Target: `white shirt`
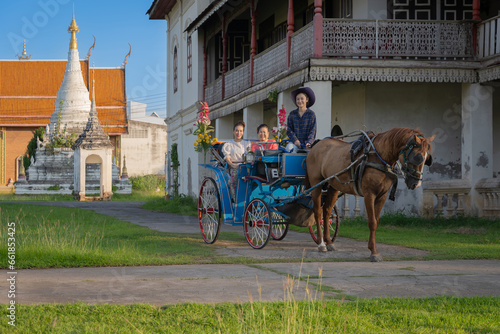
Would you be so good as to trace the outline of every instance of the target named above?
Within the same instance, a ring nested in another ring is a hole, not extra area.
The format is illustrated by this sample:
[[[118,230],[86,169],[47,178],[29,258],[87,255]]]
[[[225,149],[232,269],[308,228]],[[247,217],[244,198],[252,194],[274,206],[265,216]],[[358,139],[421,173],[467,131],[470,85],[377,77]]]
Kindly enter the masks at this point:
[[[234,140],[230,140],[232,141],[226,142],[223,146],[222,151],[226,160],[229,158],[232,163],[241,163],[243,154],[251,148],[251,142],[247,140],[242,140],[239,142],[235,142]]]

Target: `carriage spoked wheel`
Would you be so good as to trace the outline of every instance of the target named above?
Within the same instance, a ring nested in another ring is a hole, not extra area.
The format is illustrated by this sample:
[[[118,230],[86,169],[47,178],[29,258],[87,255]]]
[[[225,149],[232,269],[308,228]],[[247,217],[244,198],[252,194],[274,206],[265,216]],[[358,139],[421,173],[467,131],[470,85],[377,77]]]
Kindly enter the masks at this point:
[[[245,210],[243,223],[244,229],[244,234],[248,243],[255,249],[261,249],[268,243],[271,234],[272,224],[271,211],[267,203],[260,199],[253,199],[247,206]]]
[[[203,180],[200,190],[198,201],[198,216],[202,237],[206,243],[211,244],[217,240],[221,225],[221,220],[222,216],[219,192],[215,180],[212,178],[208,177]]]
[[[331,214],[329,218],[329,224],[330,234],[332,242],[334,242],[337,236],[339,227],[339,218],[337,212],[336,206],[334,206],[332,210]],[[317,237],[317,227],[315,223],[314,225],[310,226],[309,229],[311,235],[314,241],[318,244],[319,244]],[[323,223],[322,221],[321,228],[323,232]]]
[[[287,224],[285,219],[281,214],[274,212],[271,213],[272,219],[272,223],[271,236],[273,239],[278,241],[283,239],[286,235],[288,231],[289,227],[289,224]]]

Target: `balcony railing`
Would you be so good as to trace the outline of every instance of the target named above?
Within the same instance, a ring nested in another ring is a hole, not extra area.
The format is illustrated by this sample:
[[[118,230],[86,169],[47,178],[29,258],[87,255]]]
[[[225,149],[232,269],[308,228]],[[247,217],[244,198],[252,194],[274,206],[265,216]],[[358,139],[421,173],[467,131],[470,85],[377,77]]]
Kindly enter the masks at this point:
[[[474,56],[472,40],[472,22],[435,21],[368,20],[324,19],[323,26],[323,56],[340,56],[345,57],[362,56],[376,58],[380,57],[445,58],[470,58]]]
[[[286,40],[283,40],[264,51],[256,56],[254,60],[254,84],[260,83],[268,79],[273,77],[287,69],[287,47]]]
[[[208,104],[211,105],[215,103],[220,102],[222,99],[222,79],[220,76],[219,78],[209,84],[205,87],[205,99]]]
[[[441,21],[362,20],[330,19],[323,19],[323,57],[403,58],[436,59],[446,60],[455,59],[466,59],[474,57],[473,42],[473,22]],[[287,70],[287,45],[285,39],[257,55],[254,60],[254,85],[261,83]],[[293,34],[291,40],[291,57],[290,62],[292,67],[313,56],[312,44],[314,31],[313,21]],[[250,87],[250,62],[248,61],[231,71],[226,73],[225,82],[225,98],[231,97]],[[487,55],[500,47],[499,18],[486,21],[480,25],[480,29],[484,34],[483,42],[488,39],[488,43],[483,43]],[[222,101],[222,84],[220,78],[205,87],[205,96],[208,103],[213,104]],[[490,31],[486,39],[486,30]],[[494,35],[491,29],[496,29]]]
[[[299,63],[304,60],[313,57],[313,52],[312,43],[314,36],[313,21],[296,32],[291,36],[291,64],[294,65]]]
[[[226,73],[225,80],[225,98],[228,98],[250,87],[250,62],[248,61],[230,71]]]
[[[469,193],[471,188],[469,180],[456,179],[458,180],[428,181],[424,182],[424,209],[427,216],[434,216],[451,217],[451,216],[464,214],[465,210],[465,203],[466,197]]]
[[[500,179],[496,178],[489,179],[481,179],[476,185],[476,190],[482,195],[483,199],[483,215],[487,217],[491,217],[500,218]]]
[[[485,21],[478,25],[478,57],[481,58],[492,57],[490,56],[500,55],[500,16],[498,16]]]

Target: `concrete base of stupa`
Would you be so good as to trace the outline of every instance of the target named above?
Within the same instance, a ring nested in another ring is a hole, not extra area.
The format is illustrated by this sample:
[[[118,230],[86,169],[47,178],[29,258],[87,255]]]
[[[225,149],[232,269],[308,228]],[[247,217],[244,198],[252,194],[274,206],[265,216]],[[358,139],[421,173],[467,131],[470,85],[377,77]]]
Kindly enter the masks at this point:
[[[15,195],[57,194],[70,195],[74,194],[74,151],[70,148],[63,148],[51,150],[42,147],[36,151],[36,162],[31,164],[26,173],[27,175],[25,182],[15,182]],[[100,165],[92,164],[87,164],[86,171],[85,198],[88,200],[93,196],[100,196]],[[113,192],[110,194],[104,194],[105,199],[110,199],[113,193],[124,194],[132,194],[132,186],[129,180],[120,180],[119,175],[120,168],[113,163],[112,170],[112,176]]]

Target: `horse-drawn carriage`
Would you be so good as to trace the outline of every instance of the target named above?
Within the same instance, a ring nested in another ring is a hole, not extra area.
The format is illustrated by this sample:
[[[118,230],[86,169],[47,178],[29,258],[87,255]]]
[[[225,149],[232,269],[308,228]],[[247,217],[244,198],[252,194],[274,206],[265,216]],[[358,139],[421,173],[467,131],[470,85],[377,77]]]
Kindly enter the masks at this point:
[[[214,157],[213,164],[205,164],[201,166],[213,171],[215,178],[207,177],[203,180],[200,189],[198,203],[198,216],[203,239],[210,244],[217,240],[223,222],[235,226],[243,226],[244,234],[247,241],[253,248],[258,249],[263,248],[271,237],[275,240],[282,240],[288,232],[289,224],[293,224],[309,228],[313,240],[317,241],[316,226],[312,217],[312,206],[309,202],[310,197],[303,196],[302,191],[306,169],[305,162],[307,155],[307,150],[296,153],[289,153],[281,147],[277,150],[258,149],[254,152],[250,151],[244,154],[244,162],[238,166],[238,170],[233,200],[229,186],[230,178],[222,152],[223,141],[219,141],[211,147],[211,152]],[[339,218],[334,210],[329,220],[332,238],[336,237],[339,225]]]
[[[404,128],[395,128],[379,134],[356,133],[363,149],[355,150],[356,142],[348,142],[338,138],[331,138],[321,141],[308,152],[290,153],[281,148],[275,151],[246,152],[244,164],[239,165],[234,201],[230,195],[229,178],[221,152],[221,141],[211,147],[216,163],[202,165],[214,172],[215,178],[208,177],[203,180],[200,190],[198,205],[198,214],[201,231],[206,243],[216,242],[222,222],[234,225],[243,225],[245,238],[253,248],[263,248],[271,237],[276,240],[284,239],[290,224],[308,227],[321,252],[334,250],[333,243],[338,232],[339,222],[335,204],[340,194],[352,194],[364,197],[366,214],[370,231],[368,246],[371,252],[370,261],[382,261],[381,257],[376,248],[375,235],[381,211],[391,187],[390,199],[394,200],[398,179],[395,169],[398,165],[407,187],[412,190],[418,188],[422,182],[424,165],[432,164],[431,143],[434,137],[426,138],[421,131]],[[330,217],[326,221],[321,217]]]

